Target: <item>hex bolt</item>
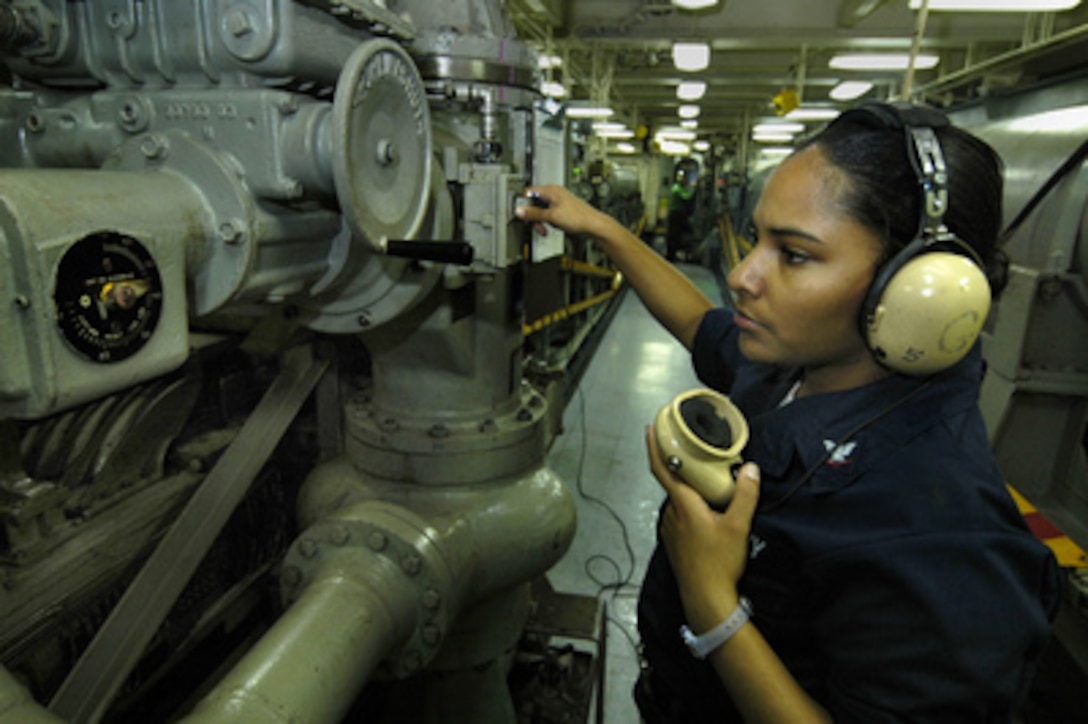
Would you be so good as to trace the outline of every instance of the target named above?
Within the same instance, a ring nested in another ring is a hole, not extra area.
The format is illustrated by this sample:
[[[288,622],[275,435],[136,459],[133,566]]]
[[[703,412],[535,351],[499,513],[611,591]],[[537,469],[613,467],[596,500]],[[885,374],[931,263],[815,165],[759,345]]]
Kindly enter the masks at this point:
[[[421,568],[422,562],[419,556],[412,554],[408,554],[402,561],[402,568],[405,573],[411,576],[417,575]]]
[[[315,557],[319,552],[319,547],[317,543],[311,539],[306,539],[299,541],[299,552],[304,558],[311,559]]]
[[[252,33],[254,29],[250,18],[247,13],[240,9],[236,8],[227,13],[224,19],[225,26],[228,32],[236,38],[240,38],[248,34]]]
[[[217,230],[219,236],[222,241],[227,244],[237,244],[242,238],[242,232],[240,223],[236,220],[229,220],[220,224]]]
[[[400,427],[399,423],[393,418],[384,418],[379,424],[380,429],[384,432],[390,433],[398,431]]]
[[[19,295],[15,297],[15,306],[21,310],[25,310],[29,308],[31,304],[29,298],[24,295]]]
[[[522,422],[527,422],[532,419],[532,415],[531,411],[525,408],[520,408],[516,416],[517,421]]]
[[[492,419],[485,419],[479,426],[479,432],[484,433],[492,433],[496,431],[497,427],[496,422]]]
[[[441,639],[441,632],[439,628],[431,623],[423,627],[421,634],[423,641],[427,644],[433,646],[438,644]]]
[[[283,115],[291,115],[297,112],[300,107],[299,99],[293,95],[286,95],[278,99],[276,105]]]
[[[428,431],[428,435],[433,438],[440,439],[448,437],[450,434],[449,428],[443,424],[439,423],[432,426]]]
[[[366,314],[360,314],[357,318],[357,322],[360,327],[365,328],[370,326],[371,322],[370,317]]]
[[[330,532],[330,541],[336,545],[345,545],[350,539],[350,532],[344,526],[334,526]]]
[[[441,603],[441,594],[436,589],[430,588],[424,592],[422,599],[422,603],[425,608],[432,610],[437,609]]]
[[[140,149],[141,153],[149,160],[155,160],[164,158],[167,154],[168,150],[167,144],[164,138],[156,133],[148,136],[141,142]]]
[[[382,533],[378,531],[374,531],[369,536],[367,541],[370,548],[375,551],[380,551],[384,550],[388,542],[387,537]]]

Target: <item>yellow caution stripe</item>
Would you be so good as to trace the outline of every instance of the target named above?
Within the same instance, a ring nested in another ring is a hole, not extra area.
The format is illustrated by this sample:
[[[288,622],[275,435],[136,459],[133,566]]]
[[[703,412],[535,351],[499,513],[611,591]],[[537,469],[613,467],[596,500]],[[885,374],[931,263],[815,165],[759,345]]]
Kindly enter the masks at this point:
[[[1053,551],[1060,565],[1067,568],[1088,568],[1088,555],[1056,526],[1040,512],[1025,498],[1010,486],[1007,486],[1021,513],[1033,534]]]

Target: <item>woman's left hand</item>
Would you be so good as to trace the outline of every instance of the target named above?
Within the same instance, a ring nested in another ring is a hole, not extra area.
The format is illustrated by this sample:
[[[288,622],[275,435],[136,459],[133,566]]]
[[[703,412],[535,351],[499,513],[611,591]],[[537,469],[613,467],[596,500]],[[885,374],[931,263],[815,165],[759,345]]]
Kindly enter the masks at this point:
[[[753,463],[747,463],[739,470],[734,498],[723,514],[710,507],[698,492],[669,471],[658,449],[652,427],[647,427],[647,447],[652,472],[670,497],[661,518],[661,537],[678,583],[689,625],[697,632],[706,631],[716,625],[733,611],[738,603],[737,583],[744,571],[748,558],[748,538],[759,495],[759,468]]]

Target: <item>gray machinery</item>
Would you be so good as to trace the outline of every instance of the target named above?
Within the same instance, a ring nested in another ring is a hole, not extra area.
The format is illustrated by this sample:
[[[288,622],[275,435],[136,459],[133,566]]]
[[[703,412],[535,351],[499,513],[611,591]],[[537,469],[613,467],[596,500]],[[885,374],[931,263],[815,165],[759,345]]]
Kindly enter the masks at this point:
[[[1083,145],[1088,142],[1088,79],[1082,78],[1008,98],[1001,98],[965,112],[961,120],[1000,151],[1006,165],[1005,224],[1011,224],[1024,208],[1032,208],[1008,238],[1005,248],[1010,258],[1009,281],[984,335],[984,351],[988,367],[980,402],[990,430],[991,440],[1006,479],[1082,548],[1088,550],[1088,466],[1086,460],[1088,405],[1088,247],[1084,237],[1088,224],[1088,170]]]
[[[0,191],[0,662],[0,721],[340,721],[378,681],[386,700],[367,712],[392,711],[403,721],[513,721],[505,672],[530,610],[530,584],[563,555],[574,533],[574,507],[564,485],[544,464],[545,399],[522,380],[521,263],[530,232],[511,215],[519,190],[533,178],[533,146],[539,115],[535,58],[511,31],[498,0],[80,0],[0,0],[0,84]]]
[[[1011,229],[1004,247],[1010,259],[1008,283],[989,320],[982,340],[987,369],[979,399],[992,445],[1006,480],[1076,545],[1057,547],[1065,565],[1072,566],[1065,603],[1054,624],[1054,638],[1076,675],[1064,677],[1074,683],[1088,676],[1088,578],[1079,550],[1088,550],[1088,245],[1084,236],[1088,226],[1088,78],[1082,76],[1012,96],[991,98],[959,114],[957,120],[991,143],[1005,160],[1004,226]],[[1069,714],[1075,719],[1083,709],[1083,687],[1069,685]],[[1064,678],[1046,672],[1049,685]]]

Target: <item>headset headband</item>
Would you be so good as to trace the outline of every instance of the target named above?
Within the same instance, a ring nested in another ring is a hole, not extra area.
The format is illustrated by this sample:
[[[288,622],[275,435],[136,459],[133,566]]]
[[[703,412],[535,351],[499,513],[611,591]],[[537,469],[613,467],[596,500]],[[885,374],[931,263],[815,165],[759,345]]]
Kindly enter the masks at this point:
[[[950,246],[971,258],[983,269],[985,265],[977,252],[969,245],[950,232],[944,222],[944,217],[949,205],[947,166],[935,129],[951,126],[949,119],[939,110],[899,102],[893,103],[865,102],[843,113],[835,122],[851,122],[874,129],[891,129],[903,132],[909,162],[920,187],[921,214],[914,241],[907,245],[909,257],[919,252],[919,247]]]

